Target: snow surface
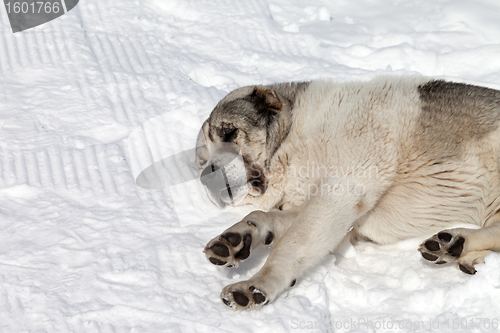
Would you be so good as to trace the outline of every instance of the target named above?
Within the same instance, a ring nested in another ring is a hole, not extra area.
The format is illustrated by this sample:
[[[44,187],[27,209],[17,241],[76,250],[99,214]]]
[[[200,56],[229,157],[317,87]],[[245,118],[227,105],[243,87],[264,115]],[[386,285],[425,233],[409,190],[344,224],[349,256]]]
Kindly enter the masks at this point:
[[[330,77],[339,80],[368,79],[380,74],[419,74],[500,88],[500,2],[493,0],[334,1],[262,0],[233,1],[229,0],[131,0],[109,1],[82,0],[75,9],[57,20],[21,33],[12,34],[5,11],[0,9],[0,289],[0,332],[457,332],[496,332],[500,323],[500,254],[489,255],[473,277],[451,266],[438,267],[425,263],[415,248],[423,238],[386,246],[362,243],[354,247],[344,244],[340,254],[332,255],[271,304],[257,311],[231,311],[218,298],[223,286],[252,276],[263,263],[268,250],[259,251],[236,270],[221,270],[209,264],[201,250],[208,241],[242,217],[248,208],[214,211],[196,180],[158,190],[143,189],[135,184],[135,177],[152,162],[193,147],[199,125],[220,98],[232,89],[245,85]],[[177,172],[190,172],[181,166]]]

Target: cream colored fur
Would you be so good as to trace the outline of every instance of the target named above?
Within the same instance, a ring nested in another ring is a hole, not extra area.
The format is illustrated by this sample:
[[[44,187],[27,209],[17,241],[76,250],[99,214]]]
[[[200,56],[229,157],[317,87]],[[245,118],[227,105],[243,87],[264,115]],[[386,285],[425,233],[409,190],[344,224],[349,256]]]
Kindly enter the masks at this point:
[[[354,236],[385,244],[411,237],[430,234],[449,228],[454,223],[464,223],[489,228],[476,230],[452,229],[450,236],[465,238],[463,251],[456,262],[470,269],[493,250],[500,250],[500,225],[493,217],[500,208],[499,152],[500,148],[500,130],[496,129],[475,140],[464,139],[460,144],[460,153],[451,157],[435,158],[448,152],[427,151],[420,138],[423,134],[421,125],[422,99],[418,87],[432,79],[416,77],[383,77],[367,82],[339,83],[323,80],[312,82],[302,94],[298,95],[293,107],[293,119],[290,132],[273,156],[266,171],[267,189],[264,194],[256,196],[249,194],[241,204],[251,204],[260,210],[252,213],[223,233],[252,234],[251,252],[265,243],[266,237],[272,233],[274,248],[262,269],[249,280],[226,286],[221,295],[225,303],[236,308],[250,308],[259,306],[273,300],[297,279],[337,247],[350,230]],[[237,265],[240,260],[234,256],[245,245],[229,246],[229,257],[216,256],[211,249],[222,240],[217,236],[206,246],[207,256],[227,260],[224,266]],[[448,253],[436,253],[444,262],[455,261]],[[434,236],[443,248],[447,245]],[[443,136],[449,128],[442,128]]]

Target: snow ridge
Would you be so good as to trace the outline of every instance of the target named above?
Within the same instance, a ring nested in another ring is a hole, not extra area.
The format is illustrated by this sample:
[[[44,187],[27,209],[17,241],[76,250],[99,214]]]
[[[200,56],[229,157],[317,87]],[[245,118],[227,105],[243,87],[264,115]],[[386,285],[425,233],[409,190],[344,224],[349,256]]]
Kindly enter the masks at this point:
[[[421,238],[387,246],[346,244],[273,303],[258,311],[232,312],[220,300],[219,293],[225,285],[250,277],[264,263],[268,249],[257,252],[237,269],[221,271],[206,261],[202,251],[206,243],[249,211],[244,208],[220,212],[210,205],[197,181],[157,190],[141,189],[134,180],[148,162],[147,146],[133,136],[147,122],[164,126],[150,135],[151,156],[158,160],[193,147],[198,127],[225,93],[240,86],[331,77],[341,81],[371,78],[380,74],[421,74],[500,89],[500,43],[500,4],[487,0],[358,1],[286,0],[213,1],[189,0],[102,1],[86,0],[55,21],[13,35],[5,11],[0,12],[0,332],[430,332],[495,332],[500,322],[500,254],[489,255],[474,276],[467,276],[454,267],[435,267],[424,262],[416,250]]]

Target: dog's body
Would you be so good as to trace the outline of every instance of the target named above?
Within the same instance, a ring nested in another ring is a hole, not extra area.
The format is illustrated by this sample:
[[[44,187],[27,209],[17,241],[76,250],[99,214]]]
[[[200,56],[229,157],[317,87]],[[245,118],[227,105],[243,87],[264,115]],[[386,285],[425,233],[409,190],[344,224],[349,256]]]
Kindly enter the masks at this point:
[[[500,92],[486,88],[415,77],[383,77],[368,82],[340,83],[321,81],[240,88],[227,95],[217,106],[203,126],[199,139],[210,144],[197,150],[197,164],[206,169],[213,166],[217,152],[210,143],[229,142],[239,145],[247,172],[247,181],[238,204],[252,204],[263,211],[255,211],[211,241],[204,250],[212,263],[222,266],[235,266],[260,245],[275,245],[264,267],[250,280],[227,286],[221,295],[225,304],[238,308],[251,308],[266,304],[339,245],[347,233],[378,243],[390,243],[403,239],[437,232],[450,227],[450,223],[466,223],[476,225],[482,229],[452,229],[440,232],[423,243],[420,249],[424,258],[437,264],[455,261],[464,272],[475,273],[474,265],[483,261],[486,255],[500,248]],[[221,202],[235,202],[231,196]]]

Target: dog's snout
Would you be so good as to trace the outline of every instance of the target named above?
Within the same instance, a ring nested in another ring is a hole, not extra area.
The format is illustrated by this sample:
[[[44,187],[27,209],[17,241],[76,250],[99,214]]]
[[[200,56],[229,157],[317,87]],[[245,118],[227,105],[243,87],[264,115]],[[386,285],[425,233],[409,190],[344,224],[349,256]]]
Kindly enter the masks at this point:
[[[215,171],[216,171],[220,168],[213,164],[209,164],[202,172],[200,178],[203,185],[208,186],[216,177]]]

